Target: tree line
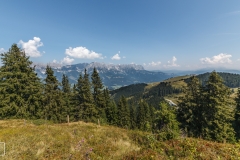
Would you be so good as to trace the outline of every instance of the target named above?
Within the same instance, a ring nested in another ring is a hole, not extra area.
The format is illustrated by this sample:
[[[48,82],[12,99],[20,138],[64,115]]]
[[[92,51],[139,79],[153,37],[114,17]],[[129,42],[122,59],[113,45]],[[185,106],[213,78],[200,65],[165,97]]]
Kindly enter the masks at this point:
[[[70,121],[81,121],[107,124],[129,129],[138,129],[146,131],[155,131],[160,133],[161,128],[166,128],[165,119],[172,118],[171,122],[175,128],[178,128],[178,124],[176,120],[175,111],[173,107],[168,107],[167,103],[162,102],[160,106],[168,111],[164,113],[157,110],[153,106],[149,106],[145,101],[141,99],[136,103],[132,104],[123,96],[116,102],[110,97],[109,90],[103,86],[101,79],[95,67],[91,75],[89,75],[86,69],[83,74],[80,73],[77,83],[72,86],[69,82],[68,78],[64,73],[62,77],[62,82],[58,82],[51,67],[47,66],[45,71],[46,77],[42,83],[35,72],[35,69],[28,57],[16,44],[13,44],[8,52],[1,54],[2,65],[0,69],[0,113],[1,119],[19,118],[22,119],[40,119],[49,120],[58,123],[65,123],[67,115],[69,115]],[[174,137],[179,132],[169,132],[168,137]]]
[[[177,107],[171,106],[160,97],[158,105],[150,105],[143,99],[136,100],[128,99],[123,96],[116,102],[110,97],[109,90],[104,87],[96,68],[94,68],[90,76],[85,68],[84,74],[80,73],[76,84],[72,85],[70,84],[67,76],[63,74],[61,82],[58,82],[51,67],[47,66],[45,71],[46,77],[42,83],[35,72],[35,68],[29,58],[16,44],[13,44],[7,53],[1,53],[2,64],[0,71],[0,113],[1,119],[19,118],[22,119],[43,119],[52,121],[56,123],[65,123],[68,114],[71,121],[80,121],[91,122],[112,125],[128,129],[135,129],[152,132],[161,140],[174,138],[183,132],[192,137],[200,137],[205,139],[223,142],[234,142],[240,138],[240,89],[234,103],[229,101],[230,89],[224,85],[222,79],[215,71],[211,73],[208,80],[204,86],[200,84],[199,79],[193,76],[184,91],[184,96],[179,99],[179,104]],[[157,94],[162,94],[163,92],[158,90]],[[168,88],[167,84],[163,84]]]

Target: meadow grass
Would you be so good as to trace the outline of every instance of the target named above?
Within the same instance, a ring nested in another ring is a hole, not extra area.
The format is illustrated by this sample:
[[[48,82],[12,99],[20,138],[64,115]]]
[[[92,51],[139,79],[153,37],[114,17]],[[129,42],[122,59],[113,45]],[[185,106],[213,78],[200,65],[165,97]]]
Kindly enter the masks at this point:
[[[187,138],[179,138],[174,140],[164,141],[158,141],[156,136],[150,133],[123,129],[112,126],[100,126],[91,123],[75,122],[69,124],[53,124],[47,121],[13,120],[2,120],[0,123],[0,142],[6,142],[6,155],[1,157],[0,159],[9,160],[19,160],[23,159],[30,160],[43,160],[47,159],[56,160],[62,159],[81,160],[90,159],[94,160],[133,159],[239,159],[240,155],[240,144],[224,144],[213,142],[205,141],[201,139]]]

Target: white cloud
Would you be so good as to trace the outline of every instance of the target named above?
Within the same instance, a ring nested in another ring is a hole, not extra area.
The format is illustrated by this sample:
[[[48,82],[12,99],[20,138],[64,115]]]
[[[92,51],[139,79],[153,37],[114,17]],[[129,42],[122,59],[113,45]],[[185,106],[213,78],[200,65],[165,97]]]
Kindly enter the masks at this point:
[[[151,61],[153,62],[149,63],[149,66],[158,66],[162,63],[160,61],[156,62]]]
[[[0,48],[0,53],[6,52],[5,51],[5,49],[4,48]]]
[[[204,64],[221,64],[230,63],[232,62],[230,58],[233,56],[229,54],[220,53],[219,55],[214,56],[211,58],[208,57],[202,58],[199,60]]]
[[[63,64],[70,64],[75,60],[71,58],[70,59],[67,55],[66,58],[65,56],[61,62]]]
[[[110,59],[115,60],[120,60],[122,58],[118,55],[120,54],[116,54]]]
[[[176,64],[177,58],[174,56],[173,55],[172,61],[168,61],[168,64],[166,65],[163,66],[168,68],[169,67],[180,67],[178,66],[180,65]]]
[[[34,37],[33,40],[29,40],[28,42],[25,42],[21,40],[20,39],[19,43],[25,51],[26,55],[32,57],[39,57],[41,56],[41,52],[39,51],[38,50],[39,47],[43,46],[43,43],[42,43],[40,38],[38,37]]]
[[[94,59],[98,58],[99,59],[103,59],[102,55],[93,51],[88,50],[86,47],[79,46],[81,47],[77,47],[75,48],[69,47],[69,49],[66,49],[65,54],[66,54],[71,57],[85,59]]]

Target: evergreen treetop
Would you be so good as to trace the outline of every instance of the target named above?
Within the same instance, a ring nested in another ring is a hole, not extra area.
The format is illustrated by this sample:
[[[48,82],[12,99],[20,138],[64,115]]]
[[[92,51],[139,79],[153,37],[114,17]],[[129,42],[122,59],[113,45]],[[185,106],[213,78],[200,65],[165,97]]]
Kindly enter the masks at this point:
[[[26,55],[24,51],[19,48],[16,44],[13,44],[7,53],[1,53],[2,64],[4,65],[0,69],[0,112],[3,118],[10,118],[8,117],[17,118],[36,118],[40,116],[38,114],[41,107],[42,90],[41,84],[39,79],[34,71],[34,67],[31,67],[32,63]]]

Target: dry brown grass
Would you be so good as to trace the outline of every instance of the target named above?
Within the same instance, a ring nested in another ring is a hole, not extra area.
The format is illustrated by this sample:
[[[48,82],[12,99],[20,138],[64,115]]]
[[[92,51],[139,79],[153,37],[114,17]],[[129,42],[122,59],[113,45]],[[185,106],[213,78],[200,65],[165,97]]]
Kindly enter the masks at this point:
[[[0,141],[6,143],[6,155],[0,158],[6,160],[22,160],[20,159],[33,160],[38,159],[42,160],[49,159],[53,160],[68,159],[75,160],[87,159],[87,158],[104,160],[123,159],[205,159],[238,159],[240,156],[240,144],[224,144],[205,141],[200,139],[184,138],[162,142],[155,140],[153,134],[139,131],[131,131],[111,126],[100,126],[91,123],[77,122],[66,124],[50,124],[48,123],[40,125],[34,121],[14,120],[5,120],[0,122]]]

